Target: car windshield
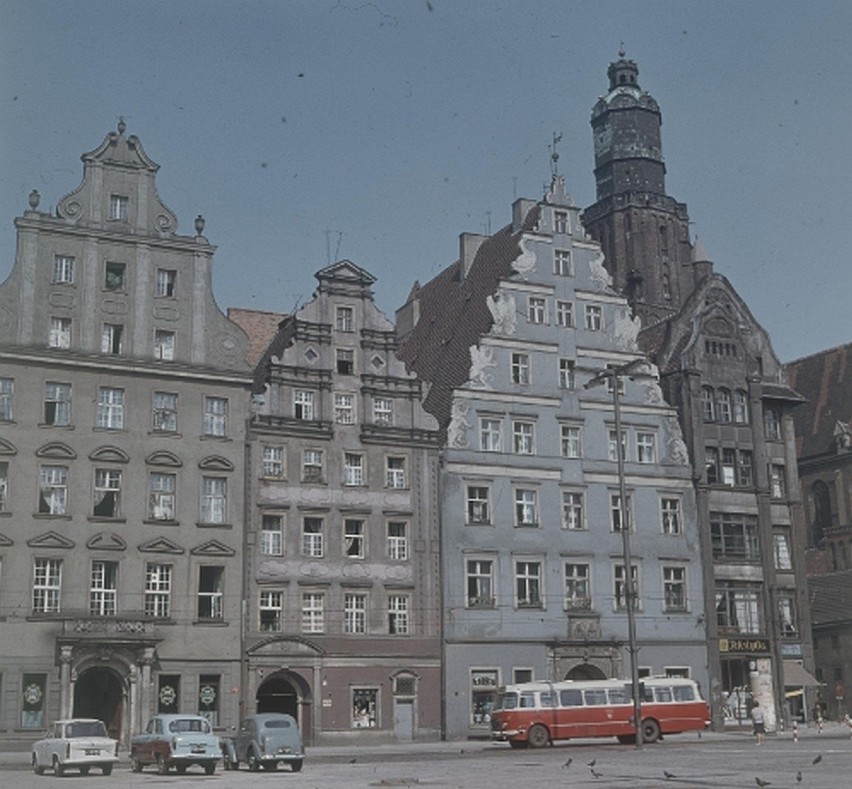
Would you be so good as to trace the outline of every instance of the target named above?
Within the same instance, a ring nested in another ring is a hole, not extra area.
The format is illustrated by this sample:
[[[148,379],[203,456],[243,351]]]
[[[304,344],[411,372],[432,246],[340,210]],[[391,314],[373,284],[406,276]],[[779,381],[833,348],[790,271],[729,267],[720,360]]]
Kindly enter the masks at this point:
[[[196,732],[209,733],[210,729],[209,722],[205,719],[178,719],[169,722],[169,731],[174,733],[187,732]]]
[[[70,738],[91,737],[106,737],[107,733],[104,724],[100,721],[83,721],[81,722],[75,722],[71,723],[66,726],[66,737]]]
[[[265,728],[270,729],[281,729],[290,728],[291,724],[289,720],[285,719],[273,719],[265,721]]]

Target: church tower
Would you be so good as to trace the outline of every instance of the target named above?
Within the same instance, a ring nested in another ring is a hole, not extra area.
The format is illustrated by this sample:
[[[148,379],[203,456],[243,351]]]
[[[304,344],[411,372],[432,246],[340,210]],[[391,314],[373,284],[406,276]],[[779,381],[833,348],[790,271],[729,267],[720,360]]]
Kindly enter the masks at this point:
[[[583,222],[590,235],[601,243],[605,256],[605,266],[613,277],[615,287],[626,295],[634,311],[646,327],[673,315],[692,289],[691,248],[689,239],[687,206],[666,195],[660,126],[662,122],[659,106],[652,96],[639,87],[637,63],[626,58],[622,48],[617,59],[608,68],[609,90],[593,107],[591,122],[594,139],[596,190],[596,202],[584,212]]]

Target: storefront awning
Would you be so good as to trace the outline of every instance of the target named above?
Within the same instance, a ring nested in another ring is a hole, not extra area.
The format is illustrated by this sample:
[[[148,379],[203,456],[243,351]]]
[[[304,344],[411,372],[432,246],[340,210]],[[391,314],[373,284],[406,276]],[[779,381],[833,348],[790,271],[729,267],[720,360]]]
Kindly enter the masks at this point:
[[[784,687],[815,687],[822,684],[806,670],[799,662],[785,660],[783,663]]]

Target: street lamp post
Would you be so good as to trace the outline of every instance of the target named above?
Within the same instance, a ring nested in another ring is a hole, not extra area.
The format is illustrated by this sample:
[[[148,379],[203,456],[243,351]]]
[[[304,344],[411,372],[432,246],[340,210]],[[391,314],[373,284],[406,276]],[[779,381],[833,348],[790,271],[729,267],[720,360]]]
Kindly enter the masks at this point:
[[[630,515],[627,503],[624,464],[624,448],[622,442],[620,399],[620,381],[638,366],[646,363],[644,359],[635,359],[626,364],[601,371],[585,384],[586,389],[600,385],[606,381],[610,381],[612,386],[616,439],[616,452],[621,516],[620,529],[622,537],[622,548],[624,568],[624,593],[627,613],[628,635],[628,651],[630,656],[634,728],[636,748],[641,748],[643,744],[641,709],[641,693],[638,670],[638,652],[634,606],[637,597],[632,575],[632,560],[630,544]]]

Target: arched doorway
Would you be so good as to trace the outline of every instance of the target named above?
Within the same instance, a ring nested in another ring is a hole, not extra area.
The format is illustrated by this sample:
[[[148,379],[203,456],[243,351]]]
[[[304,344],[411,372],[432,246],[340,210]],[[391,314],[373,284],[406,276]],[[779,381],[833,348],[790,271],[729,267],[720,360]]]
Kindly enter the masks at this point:
[[[276,712],[292,715],[301,726],[299,718],[299,698],[297,690],[293,683],[281,675],[276,675],[265,680],[258,689],[256,696],[256,713]]]
[[[110,736],[120,740],[122,732],[123,699],[124,693],[122,680],[116,672],[108,668],[95,667],[84,670],[78,677],[74,685],[73,716],[78,717],[95,718],[103,721],[107,727]]]
[[[603,671],[591,664],[581,664],[571,668],[566,674],[564,679],[577,681],[590,680],[601,680],[607,678]]]

